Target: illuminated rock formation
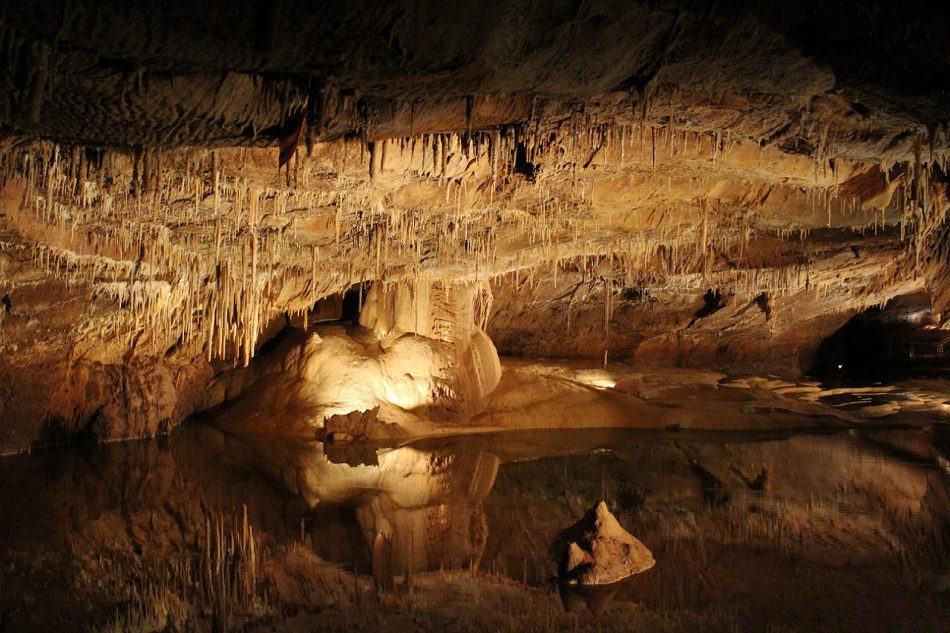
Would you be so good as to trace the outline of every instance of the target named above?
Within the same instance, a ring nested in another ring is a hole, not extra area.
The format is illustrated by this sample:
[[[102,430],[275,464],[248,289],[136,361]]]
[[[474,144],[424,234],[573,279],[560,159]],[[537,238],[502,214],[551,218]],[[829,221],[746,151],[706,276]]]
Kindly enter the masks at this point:
[[[551,550],[557,562],[559,582],[575,585],[609,585],[651,569],[655,564],[652,554],[642,543],[621,527],[604,502],[600,501],[593,507],[576,523],[560,534]]]
[[[433,287],[397,285],[389,294],[377,286],[370,291],[360,319],[363,326],[348,331],[339,326],[319,327],[314,333],[296,335],[279,347],[272,357],[253,368],[254,380],[245,393],[216,420],[220,426],[246,431],[311,435],[330,417],[368,411],[379,424],[363,424],[363,437],[384,438],[407,431],[424,432],[430,424],[466,421],[479,410],[498,383],[501,371],[498,356],[489,338],[474,321],[474,298],[478,293],[470,287]]]

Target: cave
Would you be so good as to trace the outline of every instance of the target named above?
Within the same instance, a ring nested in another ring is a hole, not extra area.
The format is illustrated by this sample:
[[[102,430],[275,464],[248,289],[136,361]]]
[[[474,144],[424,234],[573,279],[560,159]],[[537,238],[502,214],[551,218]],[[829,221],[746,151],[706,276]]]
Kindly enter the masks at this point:
[[[950,24],[933,2],[883,6],[802,0],[731,3],[556,0],[423,2],[207,0],[10,0],[0,10],[0,631],[618,630],[941,631],[950,615],[950,389],[950,175]]]
[[[938,326],[931,309],[930,297],[924,292],[896,297],[883,306],[874,306],[852,317],[836,332],[821,342],[816,352],[814,362],[809,374],[830,383],[836,382],[862,384],[886,381],[891,382],[916,378],[944,376],[949,367],[950,354],[945,355],[943,349],[949,333]]]

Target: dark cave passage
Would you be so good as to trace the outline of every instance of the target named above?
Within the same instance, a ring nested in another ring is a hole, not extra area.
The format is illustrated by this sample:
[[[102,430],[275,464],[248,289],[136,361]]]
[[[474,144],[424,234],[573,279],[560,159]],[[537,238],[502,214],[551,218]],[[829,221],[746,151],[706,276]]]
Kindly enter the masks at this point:
[[[821,343],[808,374],[826,381],[890,381],[915,376],[943,375],[950,367],[950,343],[945,353],[944,345],[950,338],[950,331],[936,328],[929,295],[923,292],[897,297],[882,307],[872,307],[854,316],[836,332]]]

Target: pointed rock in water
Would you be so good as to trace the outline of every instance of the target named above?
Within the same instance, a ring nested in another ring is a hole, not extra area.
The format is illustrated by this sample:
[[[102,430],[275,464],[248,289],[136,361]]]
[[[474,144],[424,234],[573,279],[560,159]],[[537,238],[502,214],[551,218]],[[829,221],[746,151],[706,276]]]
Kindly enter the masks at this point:
[[[589,510],[582,519],[561,533],[552,547],[552,552],[558,567],[558,578],[561,583],[581,585],[608,585],[651,569],[655,564],[652,554],[647,547],[627,531],[623,529],[602,500]]]

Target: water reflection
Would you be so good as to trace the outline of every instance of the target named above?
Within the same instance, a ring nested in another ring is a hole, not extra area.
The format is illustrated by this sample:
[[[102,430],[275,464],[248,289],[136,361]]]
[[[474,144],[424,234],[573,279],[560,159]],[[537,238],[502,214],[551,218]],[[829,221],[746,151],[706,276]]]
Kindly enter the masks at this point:
[[[209,427],[195,426],[174,435],[173,442],[191,450],[198,445],[208,452],[198,463],[224,465],[230,469],[256,472],[284,491],[303,499],[310,508],[328,504],[350,508],[370,555],[373,574],[382,585],[391,588],[393,576],[445,567],[478,566],[488,533],[483,501],[492,488],[501,460],[472,442],[452,442],[425,450],[410,446],[385,448],[354,444],[335,446],[314,441],[234,435]],[[324,552],[330,561],[338,557],[332,552]]]
[[[583,612],[585,609],[595,616],[600,616],[622,588],[633,581],[629,579],[619,582],[601,586],[591,586],[571,585],[564,583],[558,583],[558,591],[564,610],[569,613]]]
[[[849,629],[880,630],[872,614],[888,608],[904,614],[906,625],[927,631],[935,615],[945,616],[950,577],[950,477],[937,464],[948,456],[945,431],[882,430],[828,434],[601,431],[531,432],[435,439],[394,447],[361,445],[333,446],[300,440],[235,435],[209,426],[182,427],[166,440],[46,452],[0,461],[0,562],[5,572],[0,588],[0,610],[16,630],[36,630],[94,619],[115,609],[108,593],[96,595],[83,574],[105,556],[134,562],[193,549],[209,510],[247,508],[249,520],[265,542],[300,542],[319,559],[373,578],[379,589],[406,588],[415,573],[463,567],[554,591],[554,570],[548,549],[555,536],[603,496],[623,526],[652,549],[658,567],[630,581],[596,589],[578,588],[560,595],[565,609],[610,613],[610,600],[639,602],[656,613],[695,613],[752,623],[790,618],[806,630],[837,610],[849,613]],[[49,611],[32,607],[52,590],[67,596]],[[876,588],[872,597],[863,589],[869,582]]]

